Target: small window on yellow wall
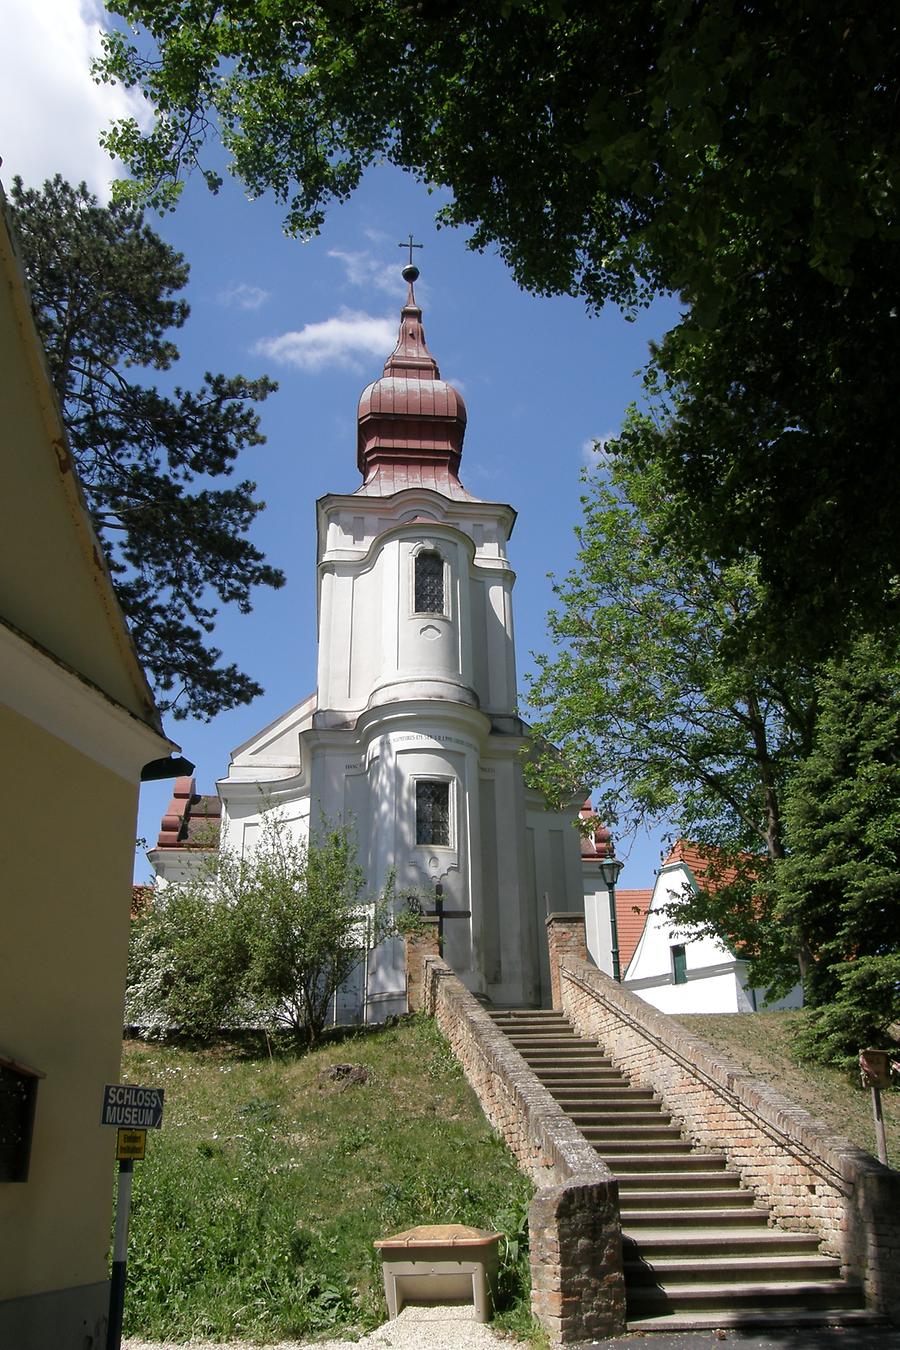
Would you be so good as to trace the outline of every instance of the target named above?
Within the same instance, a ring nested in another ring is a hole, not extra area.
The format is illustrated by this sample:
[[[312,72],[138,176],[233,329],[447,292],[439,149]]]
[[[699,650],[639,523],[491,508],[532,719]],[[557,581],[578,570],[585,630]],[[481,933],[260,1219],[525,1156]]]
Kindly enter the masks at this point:
[[[449,848],[450,842],[450,806],[449,797],[450,785],[447,781],[431,780],[417,780],[416,785],[416,844]]]
[[[445,610],[444,587],[444,562],[440,555],[433,551],[421,551],[415,557],[414,606],[417,613],[443,614]]]
[[[12,1060],[0,1058],[0,1182],[27,1182],[38,1080],[44,1075]]]

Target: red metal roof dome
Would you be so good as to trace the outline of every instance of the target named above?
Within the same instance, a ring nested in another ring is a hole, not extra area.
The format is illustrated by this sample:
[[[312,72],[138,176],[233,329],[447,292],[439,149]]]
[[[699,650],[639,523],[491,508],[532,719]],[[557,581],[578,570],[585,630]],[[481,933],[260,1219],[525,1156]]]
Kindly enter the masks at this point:
[[[441,379],[438,365],[426,345],[421,310],[416,303],[413,285],[419,274],[413,264],[402,269],[409,286],[407,301],[401,312],[397,346],[385,364],[383,376],[366,387],[360,397],[358,413],[358,464],[366,488],[388,492],[415,483],[445,491],[455,486],[459,490],[458,472],[467,418],[465,403],[459,391]]]

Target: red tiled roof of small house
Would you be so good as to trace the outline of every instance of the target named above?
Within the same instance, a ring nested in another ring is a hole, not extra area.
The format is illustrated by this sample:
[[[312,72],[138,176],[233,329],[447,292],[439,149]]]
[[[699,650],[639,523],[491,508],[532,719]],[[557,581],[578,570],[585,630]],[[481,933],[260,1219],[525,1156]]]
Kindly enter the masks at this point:
[[[217,847],[221,822],[221,802],[218,796],[196,794],[194,777],[182,777],[175,780],[172,799],[162,819],[157,844],[157,848],[178,849],[213,849]]]
[[[653,892],[652,888],[636,889],[617,889],[615,898],[620,962],[623,973],[627,968],[643,932]]]
[[[688,866],[699,884],[706,890],[713,892],[721,886],[730,884],[738,879],[738,872],[735,867],[726,861],[725,855],[713,847],[697,845],[685,840],[677,840],[664,861],[665,865],[681,862]],[[745,855],[749,862],[752,855]]]

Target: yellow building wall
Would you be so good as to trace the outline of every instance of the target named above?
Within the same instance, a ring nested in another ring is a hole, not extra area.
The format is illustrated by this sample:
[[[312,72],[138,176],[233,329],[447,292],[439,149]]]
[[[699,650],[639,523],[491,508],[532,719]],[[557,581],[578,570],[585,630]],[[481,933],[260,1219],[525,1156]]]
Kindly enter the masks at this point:
[[[0,1300],[106,1281],[114,1175],[115,1130],[99,1126],[104,1082],[118,1082],[138,788],[6,708],[0,707],[0,744],[3,748],[0,808],[4,838],[0,855],[0,1052],[46,1073],[38,1088],[29,1180],[25,1183],[0,1183]]]

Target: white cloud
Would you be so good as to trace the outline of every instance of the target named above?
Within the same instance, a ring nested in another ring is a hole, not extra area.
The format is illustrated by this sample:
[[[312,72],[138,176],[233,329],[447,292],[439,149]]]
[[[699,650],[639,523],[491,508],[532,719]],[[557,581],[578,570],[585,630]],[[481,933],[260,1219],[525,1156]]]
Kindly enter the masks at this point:
[[[253,351],[278,362],[313,373],[332,366],[360,369],[359,357],[382,356],[393,349],[396,341],[396,320],[381,318],[342,307],[338,314],[320,322],[307,324],[302,330],[285,333],[279,336],[260,340]]]
[[[609,430],[604,435],[584,441],[581,447],[582,458],[589,467],[604,466],[610,463],[610,456],[606,448],[609,442],[617,438],[619,433],[615,430]]]
[[[0,151],[3,181],[8,185],[17,173],[32,187],[58,172],[74,183],[84,180],[103,202],[108,201],[110,182],[122,172],[99,145],[99,133],[115,118],[131,115],[146,123],[149,113],[144,99],[117,86],[95,84],[90,73],[91,58],[100,54],[100,32],[106,16],[101,0],[3,0],[3,35],[0,44]]]
[[[237,283],[221,291],[217,297],[220,304],[229,307],[233,306],[245,310],[255,310],[260,308],[269,297],[269,292],[259,287],[243,283]]]
[[[399,298],[405,294],[406,285],[400,274],[402,263],[387,263],[379,259],[367,250],[359,251],[346,251],[334,249],[328,251],[328,256],[341,262],[344,268],[346,280],[350,285],[364,287],[381,291]]]

